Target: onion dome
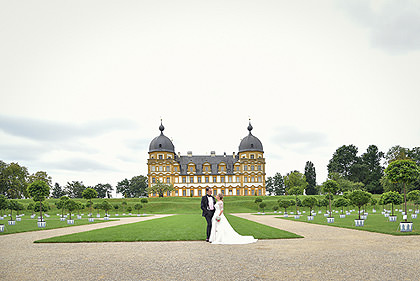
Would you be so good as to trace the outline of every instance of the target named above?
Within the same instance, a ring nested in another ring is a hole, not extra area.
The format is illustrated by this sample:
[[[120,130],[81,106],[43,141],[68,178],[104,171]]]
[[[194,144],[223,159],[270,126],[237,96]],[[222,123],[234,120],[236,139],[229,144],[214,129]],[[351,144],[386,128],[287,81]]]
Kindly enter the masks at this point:
[[[253,128],[250,122],[248,128],[249,134],[244,138],[243,138],[239,146],[239,154],[240,152],[251,151],[257,151],[264,152],[263,150],[263,146],[260,140],[251,133],[251,132]]]
[[[152,140],[149,146],[149,152],[163,151],[175,153],[174,145],[173,144],[171,140],[163,134],[164,129],[165,129],[162,123],[159,127],[160,132],[161,130],[161,134]]]

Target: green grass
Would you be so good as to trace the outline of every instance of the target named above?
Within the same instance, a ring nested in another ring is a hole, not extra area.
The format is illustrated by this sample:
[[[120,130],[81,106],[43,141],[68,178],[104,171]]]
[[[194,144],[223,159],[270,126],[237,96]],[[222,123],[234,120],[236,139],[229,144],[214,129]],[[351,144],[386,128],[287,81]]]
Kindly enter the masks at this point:
[[[46,222],[46,228],[38,228],[37,223],[37,219],[32,219],[28,216],[24,216],[21,221],[16,221],[16,225],[8,225],[8,217],[5,217],[4,220],[0,220],[0,224],[4,224],[5,228],[4,232],[0,232],[0,235],[3,235],[17,233],[33,231],[39,231],[58,228],[68,227],[89,224],[101,223],[106,221],[95,219],[95,222],[88,222],[87,216],[85,216],[80,220],[74,217],[74,225],[68,225],[67,221],[60,221],[59,217],[55,216],[51,216],[50,218],[43,218]]]
[[[36,241],[36,243],[66,243],[89,242],[121,242],[144,241],[190,241],[205,240],[206,223],[204,218],[199,215],[187,214],[183,214],[135,223],[83,232]],[[272,239],[301,238],[301,236],[254,222],[229,215],[226,216],[233,227],[240,235],[251,235],[258,239]]]
[[[282,219],[324,225],[329,225],[327,226],[346,228],[374,232],[393,235],[420,235],[420,218],[407,220],[413,222],[413,232],[400,232],[398,228],[399,224],[402,220],[402,215],[398,212],[393,213],[397,216],[397,222],[389,222],[389,218],[385,217],[380,213],[370,213],[364,223],[364,226],[360,227],[354,227],[354,220],[358,218],[357,210],[350,215],[340,219],[339,214],[334,214],[333,217],[335,218],[334,223],[327,223],[327,218],[322,214],[318,214],[315,216],[313,221],[307,221],[307,215],[301,215],[299,219],[294,219],[294,215],[290,215],[288,218],[278,217]],[[409,214],[409,219],[412,216]]]

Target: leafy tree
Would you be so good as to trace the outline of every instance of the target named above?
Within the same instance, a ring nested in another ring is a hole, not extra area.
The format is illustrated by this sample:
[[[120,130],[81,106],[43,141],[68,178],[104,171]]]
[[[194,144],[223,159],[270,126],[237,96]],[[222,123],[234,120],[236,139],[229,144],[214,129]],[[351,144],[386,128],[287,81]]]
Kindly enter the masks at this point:
[[[378,202],[378,200],[373,197],[372,196],[370,203],[372,207],[373,205],[374,209],[377,204]]]
[[[29,174],[27,168],[16,163],[5,164],[3,161],[0,166],[1,166],[0,171],[1,172],[0,177],[0,189],[1,187],[0,193],[5,195],[9,198],[13,198],[17,199],[18,198],[27,197],[27,179]]]
[[[267,177],[266,180],[266,189],[267,195],[271,196],[274,195],[273,180],[273,178],[271,177]]]
[[[388,164],[389,164],[394,161],[399,160],[403,160],[408,159],[408,157],[409,149],[397,145],[389,149],[385,156],[385,160],[386,159]]]
[[[257,197],[254,202],[255,204],[256,202],[257,207],[257,211],[259,211],[259,203],[261,203],[263,201],[262,198]]]
[[[407,195],[407,199],[408,201],[412,201],[414,203],[415,209],[416,207],[416,202],[420,201],[420,190],[412,190],[414,191],[410,191]]]
[[[163,197],[164,193],[166,192],[175,190],[172,184],[167,184],[163,183],[158,180],[157,183],[146,189],[149,194],[154,193],[156,193],[160,196],[158,197]]]
[[[392,182],[397,183],[403,183],[404,201],[404,206],[405,212],[407,215],[406,194],[406,184],[412,183],[418,178],[420,174],[420,170],[414,161],[407,159],[405,160],[398,160],[391,162],[385,170],[385,174]]]
[[[283,178],[280,173],[276,173],[274,177],[268,177],[266,183],[267,188],[266,189],[270,196],[271,195],[284,195],[285,193],[284,183]]]
[[[108,216],[108,212],[112,207],[112,205],[106,200],[104,200],[101,205],[101,210],[102,208],[105,212],[105,215]]]
[[[2,218],[4,214],[3,211],[4,210],[6,210],[8,205],[8,203],[6,198],[7,197],[2,194],[0,194],[0,206],[1,214]]]
[[[51,190],[52,186],[52,178],[49,176],[48,176],[47,172],[43,171],[39,171],[33,174],[28,177],[28,184],[30,184],[37,180],[43,181],[48,185]]]
[[[332,180],[327,180],[327,181],[323,183],[323,191],[327,193],[328,193],[329,197],[329,205],[330,217],[332,213],[331,206],[331,196],[336,194],[338,190],[338,185],[336,181]]]
[[[306,194],[309,195],[315,195],[317,194],[316,181],[316,173],[314,165],[311,161],[307,161],[305,166],[305,170],[304,174],[307,182],[308,184],[306,190]]]
[[[65,187],[65,191],[67,195],[71,198],[82,198],[83,194],[83,192],[86,188],[83,183],[84,182],[74,181],[70,182],[72,183],[68,182],[67,181],[67,185]]]
[[[125,179],[117,183],[116,189],[117,193],[119,193],[123,194],[124,198],[130,197],[132,197],[128,195],[131,195],[130,186],[130,181],[127,179]]]
[[[43,221],[42,212],[42,201],[43,201],[49,196],[50,192],[50,186],[44,181],[40,180],[36,180],[30,184],[27,189],[27,192],[32,198],[35,202],[39,202],[40,210],[40,217],[41,221]]]
[[[83,198],[86,198],[84,199],[89,200],[90,206],[90,211],[92,214],[92,200],[93,198],[97,198],[98,194],[97,191],[91,188],[86,188],[82,193]]]
[[[272,209],[274,210],[272,211],[278,212],[276,211],[280,208],[278,207],[280,206],[274,205]]]
[[[111,194],[113,190],[112,186],[111,185],[107,183],[108,184],[100,184],[102,183],[98,184],[94,187],[92,188],[96,190],[98,194],[98,198],[103,198],[108,197],[106,198],[111,198]]]
[[[137,214],[139,214],[141,208],[143,208],[143,205],[139,203],[138,203],[134,205],[134,209],[137,210]]]
[[[342,197],[338,198],[338,199],[334,201],[334,206],[338,208],[341,208],[342,210],[342,215],[344,212],[344,207],[350,206],[348,205],[350,204],[349,200],[343,197]]]
[[[284,199],[280,199],[278,200],[279,206],[280,208],[284,208],[284,212],[287,213],[287,209],[290,205],[290,200]]]
[[[302,204],[304,206],[309,207],[310,211],[309,214],[312,215],[312,208],[313,210],[314,206],[316,206],[318,202],[316,198],[312,196],[308,196],[303,199]]]
[[[329,200],[327,198],[323,198],[319,200],[318,201],[318,206],[321,207],[326,207],[326,211],[327,213],[327,208],[329,204]]]
[[[61,198],[61,197],[66,195],[65,191],[63,189],[60,185],[59,183],[55,183],[51,196],[53,198],[57,198],[55,199]]]
[[[116,187],[117,193],[121,193],[126,198],[131,198],[143,196],[147,195],[147,188],[148,186],[147,177],[140,175],[141,176],[136,176],[131,179],[132,180],[125,179],[120,182],[118,182]]]
[[[379,151],[378,147],[374,145],[370,145],[368,148],[366,153],[362,154],[361,158],[362,164],[364,171],[364,176],[362,180],[364,184],[367,191],[371,193],[378,194],[383,193],[383,189],[381,185],[380,180],[384,173],[384,168],[381,164],[381,162],[384,157],[384,152]]]
[[[13,221],[13,213],[12,215],[13,210],[16,210],[17,211],[19,207],[18,206],[18,202],[17,200],[9,199],[7,203],[7,209],[11,210],[10,211],[10,221]]]
[[[19,211],[24,210],[24,205],[19,202],[17,202],[17,207],[16,208],[17,214],[19,217],[20,212],[19,214]]]
[[[55,204],[57,208],[57,209],[61,209],[61,217],[64,217],[64,212],[66,205],[66,201],[69,200],[69,197],[65,196],[62,196],[59,201],[55,203]]]
[[[118,212],[119,206],[118,204],[115,204],[114,207],[116,214]]]
[[[71,219],[72,212],[78,209],[78,203],[72,199],[69,199],[63,202],[65,202],[64,204],[65,210],[66,208],[69,212],[70,218],[69,218],[71,221],[72,217]]]
[[[32,202],[30,202],[27,207],[27,210],[31,211],[33,216],[34,214],[34,203]]]
[[[338,148],[334,153],[332,159],[330,159],[328,166],[327,164],[328,169],[328,173],[336,172],[337,173],[344,178],[348,180],[354,181],[358,181],[358,177],[355,165],[359,163],[359,159],[357,155],[358,151],[357,147],[353,145],[349,145],[347,146],[345,145]]]
[[[359,221],[360,219],[360,211],[362,206],[368,203],[371,199],[372,195],[368,192],[360,190],[355,190],[348,195],[348,196],[351,203],[352,204],[358,207],[359,211]]]
[[[131,213],[132,211],[132,207],[130,206],[127,207],[127,212]]]
[[[146,204],[148,203],[148,199],[146,198],[142,198],[140,201],[141,203]]]
[[[400,205],[403,201],[403,197],[397,192],[393,191],[389,191],[389,192],[384,193],[381,195],[381,199],[383,203],[383,204],[388,205],[386,204],[391,204],[392,212],[392,216],[394,216],[394,205]]]
[[[265,202],[261,202],[259,205],[260,209],[261,207],[264,214],[264,210],[267,205]]]

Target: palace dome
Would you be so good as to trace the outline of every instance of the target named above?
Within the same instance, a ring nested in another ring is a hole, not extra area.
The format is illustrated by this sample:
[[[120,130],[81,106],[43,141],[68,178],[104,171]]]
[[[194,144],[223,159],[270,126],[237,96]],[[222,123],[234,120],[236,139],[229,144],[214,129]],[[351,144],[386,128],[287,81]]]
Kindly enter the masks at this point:
[[[149,152],[163,151],[175,153],[174,145],[173,144],[171,140],[163,134],[164,127],[161,122],[161,126],[160,124],[159,129],[161,132],[161,134],[153,139],[150,144],[149,147]]]
[[[239,146],[239,154],[240,152],[251,151],[257,151],[264,152],[263,150],[263,146],[260,140],[251,133],[251,132],[253,128],[250,122],[248,127],[249,135],[244,138],[243,138]]]

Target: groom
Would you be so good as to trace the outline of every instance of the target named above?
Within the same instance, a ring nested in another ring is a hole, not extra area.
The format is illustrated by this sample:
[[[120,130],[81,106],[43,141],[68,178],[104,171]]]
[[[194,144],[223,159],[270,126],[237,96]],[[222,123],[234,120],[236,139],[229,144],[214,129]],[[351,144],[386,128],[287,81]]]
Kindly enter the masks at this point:
[[[201,202],[202,216],[206,218],[207,224],[207,235],[206,242],[210,242],[209,241],[212,225],[212,218],[215,212],[215,205],[216,201],[214,197],[212,195],[213,190],[209,187],[206,188],[206,194],[208,195],[203,196]]]

